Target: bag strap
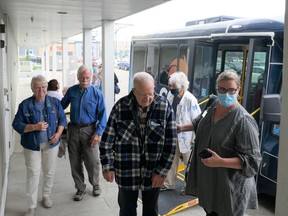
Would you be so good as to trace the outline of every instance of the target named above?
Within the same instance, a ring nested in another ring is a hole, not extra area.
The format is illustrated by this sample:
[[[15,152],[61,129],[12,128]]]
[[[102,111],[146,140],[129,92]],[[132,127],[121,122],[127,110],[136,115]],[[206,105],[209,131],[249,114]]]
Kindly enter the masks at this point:
[[[213,94],[212,94],[207,97],[209,98],[208,102],[207,102],[205,107],[202,111],[200,115],[201,115],[201,116],[197,122],[197,125],[194,126],[194,130],[196,133],[197,127],[197,126],[202,119],[206,115],[208,111],[216,100],[217,98],[217,96]]]

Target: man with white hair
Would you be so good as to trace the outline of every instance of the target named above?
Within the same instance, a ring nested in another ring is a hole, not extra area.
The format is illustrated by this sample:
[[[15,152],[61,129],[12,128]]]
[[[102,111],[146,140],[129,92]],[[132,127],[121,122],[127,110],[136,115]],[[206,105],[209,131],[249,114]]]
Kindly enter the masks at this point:
[[[160,189],[171,166],[174,157],[177,135],[175,117],[171,106],[167,100],[154,92],[154,80],[152,76],[145,72],[139,72],[134,75],[134,87],[130,94],[117,101],[111,112],[104,132],[100,144],[100,156],[104,178],[109,182],[113,182],[114,178],[119,188],[118,199],[118,203],[120,207],[120,216],[137,216],[137,202],[139,190],[142,192],[143,210],[143,216],[158,216],[158,198]]]
[[[71,104],[70,113],[70,121],[68,125],[68,150],[72,176],[77,190],[76,194],[74,196],[74,201],[81,201],[86,193],[86,185],[84,180],[83,161],[87,171],[90,184],[93,186],[92,192],[93,196],[99,196],[101,192],[99,181],[100,164],[99,153],[99,144],[104,128],[105,128],[107,119],[106,114],[106,109],[102,92],[92,85],[91,86],[92,73],[91,69],[83,65],[78,68],[77,76],[79,83],[69,88],[61,101],[64,110]]]

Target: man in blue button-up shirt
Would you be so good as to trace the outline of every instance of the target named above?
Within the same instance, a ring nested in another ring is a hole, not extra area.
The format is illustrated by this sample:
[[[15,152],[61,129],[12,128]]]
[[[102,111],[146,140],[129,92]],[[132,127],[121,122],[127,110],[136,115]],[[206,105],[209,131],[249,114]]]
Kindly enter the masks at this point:
[[[66,109],[70,103],[71,104],[70,111],[70,119],[71,121],[68,125],[68,147],[72,176],[74,180],[77,191],[73,200],[78,201],[82,200],[86,191],[86,185],[84,181],[83,160],[88,174],[89,181],[93,187],[92,194],[97,197],[101,192],[99,185],[99,173],[100,169],[99,150],[98,144],[106,124],[107,119],[106,114],[106,109],[102,92],[98,90],[95,86],[91,85],[92,74],[92,70],[83,65],[78,68],[77,76],[79,83],[69,88],[61,102],[64,109]]]

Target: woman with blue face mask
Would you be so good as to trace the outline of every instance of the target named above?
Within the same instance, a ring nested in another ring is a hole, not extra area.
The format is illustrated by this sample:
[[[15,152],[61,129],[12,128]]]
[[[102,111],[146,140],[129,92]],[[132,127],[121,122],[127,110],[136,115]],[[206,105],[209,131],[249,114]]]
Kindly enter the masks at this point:
[[[219,76],[216,82],[218,100],[212,103],[205,115],[201,115],[194,119],[190,125],[178,125],[177,131],[193,130],[196,128],[195,148],[189,168],[187,177],[186,194],[191,194],[199,198],[199,203],[205,211],[207,216],[243,216],[246,209],[254,209],[258,208],[258,204],[255,177],[259,169],[261,158],[259,143],[259,130],[255,120],[241,105],[237,100],[238,94],[240,90],[240,80],[238,76],[235,72],[223,72]],[[206,150],[206,154],[202,154],[202,150]]]

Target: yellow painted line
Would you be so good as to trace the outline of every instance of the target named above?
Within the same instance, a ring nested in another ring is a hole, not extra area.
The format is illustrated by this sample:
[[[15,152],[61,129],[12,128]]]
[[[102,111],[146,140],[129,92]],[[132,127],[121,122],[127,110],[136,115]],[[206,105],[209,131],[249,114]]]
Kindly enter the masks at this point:
[[[185,170],[185,165],[184,164],[180,164],[178,167],[178,172],[180,172],[184,170]]]
[[[186,180],[185,179],[185,175],[180,172],[185,170],[185,165],[184,164],[180,164],[178,167],[178,169],[177,178],[181,180],[182,181]]]
[[[199,202],[198,198],[194,198],[196,199],[193,199],[187,202],[180,205],[179,205],[166,214],[162,216],[168,216],[184,210],[185,209],[186,209],[193,206],[197,205]]]

